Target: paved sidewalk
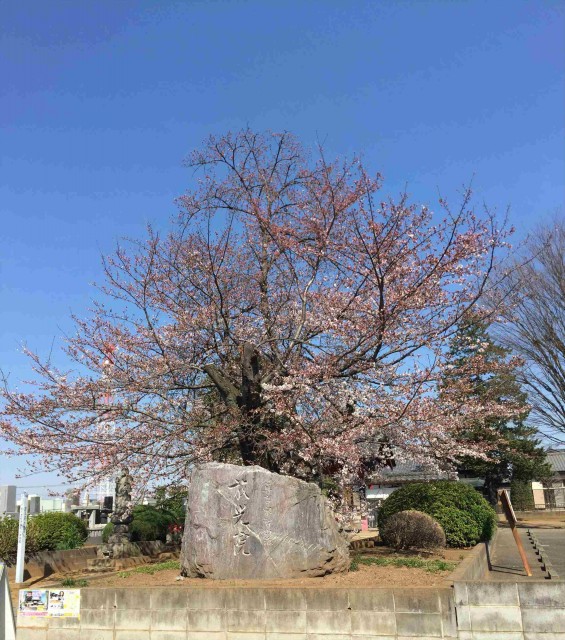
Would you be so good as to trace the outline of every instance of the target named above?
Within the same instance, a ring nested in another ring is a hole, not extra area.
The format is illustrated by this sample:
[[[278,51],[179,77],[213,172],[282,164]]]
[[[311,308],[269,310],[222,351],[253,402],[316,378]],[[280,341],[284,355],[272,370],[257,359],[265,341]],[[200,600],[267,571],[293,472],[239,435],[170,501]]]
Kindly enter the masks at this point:
[[[550,530],[548,529],[537,529],[530,529],[535,535],[540,544],[544,547],[544,550],[560,578],[565,580],[565,530],[561,529]]]
[[[500,528],[494,543],[490,551],[492,569],[487,575],[485,579],[495,581],[519,581],[538,580],[546,578],[546,572],[542,569],[542,565],[536,554],[525,529],[518,529],[532,572],[531,578],[526,575],[512,532],[509,528]],[[546,545],[545,551],[561,578],[565,577],[565,530],[561,529],[552,530],[535,528],[531,530],[542,545]]]

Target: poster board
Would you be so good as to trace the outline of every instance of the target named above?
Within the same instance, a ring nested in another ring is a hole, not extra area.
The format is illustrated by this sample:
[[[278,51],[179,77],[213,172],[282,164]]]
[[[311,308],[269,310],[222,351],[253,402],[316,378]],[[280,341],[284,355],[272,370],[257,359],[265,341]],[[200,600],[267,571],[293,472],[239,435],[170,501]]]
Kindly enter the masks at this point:
[[[18,615],[29,617],[67,617],[80,618],[80,589],[55,589],[21,589],[19,592]]]
[[[55,590],[49,589],[48,606],[48,616],[53,617],[80,617],[80,589],[75,589]]]
[[[19,592],[19,596],[18,615],[23,616],[43,617],[47,616],[48,602],[48,591],[39,589],[21,589]]]

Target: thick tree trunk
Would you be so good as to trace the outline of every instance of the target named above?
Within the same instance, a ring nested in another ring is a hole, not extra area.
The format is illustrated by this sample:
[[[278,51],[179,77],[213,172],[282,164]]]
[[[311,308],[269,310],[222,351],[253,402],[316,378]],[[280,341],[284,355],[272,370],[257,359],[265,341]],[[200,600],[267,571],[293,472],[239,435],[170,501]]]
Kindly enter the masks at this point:
[[[243,348],[241,364],[241,381],[238,387],[231,381],[214,365],[207,365],[203,368],[216,387],[224,403],[229,406],[237,406],[240,410],[242,419],[240,433],[238,440],[239,449],[243,464],[247,466],[257,464],[273,471],[278,471],[278,467],[268,452],[264,452],[262,447],[258,447],[257,434],[263,432],[265,426],[259,411],[262,405],[261,390],[261,358],[257,348],[246,342]]]

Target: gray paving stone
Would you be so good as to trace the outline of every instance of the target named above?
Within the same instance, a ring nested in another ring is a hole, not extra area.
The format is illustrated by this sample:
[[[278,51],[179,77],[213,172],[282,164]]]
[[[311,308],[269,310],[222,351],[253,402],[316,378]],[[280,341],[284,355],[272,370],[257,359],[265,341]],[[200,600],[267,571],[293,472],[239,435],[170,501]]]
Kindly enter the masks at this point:
[[[398,612],[395,614],[396,618],[397,634],[400,636],[420,637],[424,636],[437,637],[442,637],[442,632],[441,617],[439,614],[427,613],[408,613]]]
[[[317,634],[351,634],[351,616],[349,611],[344,611],[307,611],[307,629],[308,633]]]
[[[285,610],[290,610],[297,611],[306,609],[306,597],[303,589],[264,589],[265,606],[268,611]]]
[[[522,630],[522,621],[521,612],[519,607],[503,607],[501,606],[487,607],[470,606],[471,628],[473,632],[509,632]]]
[[[394,635],[396,632],[396,620],[394,612],[387,612],[351,611],[351,632],[355,635],[375,635],[373,636]]]
[[[265,611],[228,610],[227,615],[227,630],[233,632],[265,632],[266,623],[265,616]]]
[[[522,612],[522,618],[525,631],[529,632],[548,633],[560,633],[565,634],[565,607],[561,609],[549,608],[540,608],[534,609],[524,609]]]
[[[306,611],[294,611],[287,610],[283,611],[268,611],[266,614],[266,632],[276,632],[283,633],[287,632],[291,633],[305,633],[307,629]]]
[[[422,588],[415,588],[411,589],[407,588],[405,589],[393,589],[394,597],[395,611],[400,612],[413,613],[417,612],[426,613],[440,613],[440,603],[438,591],[436,589]]]
[[[182,631],[187,629],[187,617],[188,613],[186,609],[171,609],[167,610],[153,610],[150,612],[151,618],[151,631],[156,630],[163,631],[167,630],[172,631]]]
[[[392,589],[351,589],[349,592],[349,605],[352,611],[394,611],[394,599]]]
[[[313,611],[344,611],[348,609],[349,605],[349,595],[346,590],[336,589],[307,589],[305,592],[307,609]]]
[[[468,604],[471,605],[506,606],[510,605],[519,606],[518,592],[516,583],[500,582],[467,582]]]
[[[166,589],[152,589],[150,596],[150,607],[154,610],[161,610],[182,609],[186,610],[188,601],[188,595],[191,591],[184,589],[174,589],[168,588]]]
[[[558,582],[547,581],[543,582],[526,582],[518,583],[518,590],[521,608],[535,608],[540,607],[549,608],[556,607],[561,608],[565,607],[565,582]]]

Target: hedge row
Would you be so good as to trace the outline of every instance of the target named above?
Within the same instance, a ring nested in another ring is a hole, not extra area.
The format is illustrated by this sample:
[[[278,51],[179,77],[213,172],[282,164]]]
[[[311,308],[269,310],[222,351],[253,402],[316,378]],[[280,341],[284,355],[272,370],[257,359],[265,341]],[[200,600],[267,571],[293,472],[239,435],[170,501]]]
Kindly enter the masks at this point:
[[[82,546],[88,537],[88,530],[87,525],[73,514],[58,512],[47,512],[28,518],[26,540],[26,554],[49,550],[60,550],[77,548]],[[14,561],[17,551],[18,527],[18,520],[3,517],[0,521],[0,559],[9,562]]]

